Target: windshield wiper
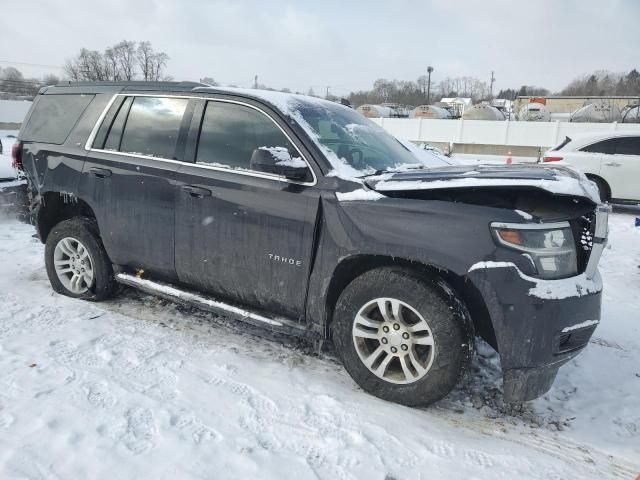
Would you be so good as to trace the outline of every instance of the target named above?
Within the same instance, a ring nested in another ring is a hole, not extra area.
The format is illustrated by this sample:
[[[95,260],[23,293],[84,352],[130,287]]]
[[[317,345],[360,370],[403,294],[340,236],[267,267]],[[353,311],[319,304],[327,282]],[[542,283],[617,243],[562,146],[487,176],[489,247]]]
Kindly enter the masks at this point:
[[[376,169],[375,171],[371,173],[365,174],[357,178],[363,178],[367,177],[380,175],[386,173],[392,173],[405,171],[401,169],[412,170],[417,170],[429,168],[427,165],[421,164],[404,164],[399,166],[391,168],[380,169]]]

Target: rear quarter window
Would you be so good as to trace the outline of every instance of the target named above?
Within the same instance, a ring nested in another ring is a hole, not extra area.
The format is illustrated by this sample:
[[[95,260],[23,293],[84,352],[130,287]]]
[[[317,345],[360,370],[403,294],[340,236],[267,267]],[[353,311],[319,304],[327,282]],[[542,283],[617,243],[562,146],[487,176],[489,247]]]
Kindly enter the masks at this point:
[[[614,154],[616,150],[616,146],[618,142],[618,138],[614,138],[597,142],[584,147],[579,151],[593,153],[610,154]]]
[[[84,94],[65,94],[61,95],[41,95],[36,104],[25,129],[21,136],[22,140],[42,143],[59,144],[64,143],[85,110],[95,96]]]

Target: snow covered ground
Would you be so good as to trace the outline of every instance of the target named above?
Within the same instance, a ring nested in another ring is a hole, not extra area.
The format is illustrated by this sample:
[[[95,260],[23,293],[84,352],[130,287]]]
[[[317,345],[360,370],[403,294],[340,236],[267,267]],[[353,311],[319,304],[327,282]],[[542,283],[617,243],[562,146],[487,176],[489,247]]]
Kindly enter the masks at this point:
[[[611,247],[605,252],[602,264],[606,291],[602,321],[588,349],[562,369],[551,392],[516,412],[506,412],[501,400],[497,355],[482,343],[472,371],[462,386],[437,405],[426,409],[412,409],[381,401],[362,392],[329,353],[315,357],[302,345],[261,337],[243,327],[129,290],[110,302],[94,304],[59,296],[50,290],[43,264],[43,246],[33,237],[34,229],[5,217],[0,222],[0,479],[200,479],[204,478],[321,479],[634,479],[640,472],[640,231],[633,225],[634,214],[620,213],[611,217]]]

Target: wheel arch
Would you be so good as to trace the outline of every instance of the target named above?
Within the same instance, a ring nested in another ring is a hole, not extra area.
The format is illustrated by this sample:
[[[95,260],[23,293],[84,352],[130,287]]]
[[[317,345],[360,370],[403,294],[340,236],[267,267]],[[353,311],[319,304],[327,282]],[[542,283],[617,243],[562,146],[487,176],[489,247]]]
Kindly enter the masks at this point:
[[[61,192],[49,191],[42,194],[35,216],[35,225],[41,242],[45,243],[48,236],[52,228],[61,221],[76,217],[82,217],[96,219],[95,213],[88,203],[74,195]]]
[[[612,197],[612,193],[610,185],[604,178],[599,175],[590,173],[585,173],[586,177],[590,180],[594,181],[596,184],[601,185],[606,189],[605,194],[607,198],[603,200],[609,201]]]
[[[433,278],[443,280],[450,286],[457,298],[468,311],[475,331],[492,346],[497,349],[497,344],[495,334],[489,313],[481,294],[471,282],[449,270],[435,265],[404,258],[381,255],[358,254],[343,259],[335,268],[325,296],[325,319],[326,335],[329,336],[329,328],[333,319],[333,313],[339,297],[342,292],[354,279],[368,271],[383,267],[400,267],[411,271],[423,278]]]

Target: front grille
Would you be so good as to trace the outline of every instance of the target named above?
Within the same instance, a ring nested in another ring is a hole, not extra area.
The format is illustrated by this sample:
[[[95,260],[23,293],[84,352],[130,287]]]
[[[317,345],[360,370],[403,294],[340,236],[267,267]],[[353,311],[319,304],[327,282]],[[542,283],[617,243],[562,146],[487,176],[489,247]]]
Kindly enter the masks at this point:
[[[587,344],[595,329],[596,325],[585,327],[568,332],[561,333],[557,336],[555,354],[557,355],[570,352],[582,348]]]
[[[595,212],[591,212],[580,217],[570,221],[571,226],[576,245],[577,260],[578,272],[581,273],[585,271],[593,246],[593,240],[595,231],[596,219]]]

